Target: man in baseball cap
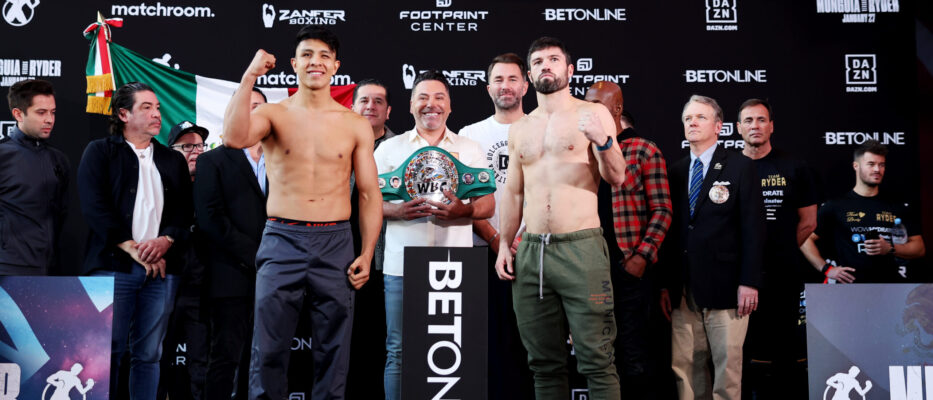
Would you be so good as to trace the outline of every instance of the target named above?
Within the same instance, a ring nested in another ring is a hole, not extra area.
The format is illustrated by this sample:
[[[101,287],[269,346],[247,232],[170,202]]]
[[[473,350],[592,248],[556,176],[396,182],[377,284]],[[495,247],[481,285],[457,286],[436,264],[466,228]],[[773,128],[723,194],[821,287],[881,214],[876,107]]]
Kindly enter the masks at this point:
[[[171,129],[167,144],[171,148],[182,153],[186,160],[192,181],[194,180],[196,168],[196,162],[199,155],[205,151],[204,144],[209,135],[209,131],[205,128],[186,120],[177,124]]]

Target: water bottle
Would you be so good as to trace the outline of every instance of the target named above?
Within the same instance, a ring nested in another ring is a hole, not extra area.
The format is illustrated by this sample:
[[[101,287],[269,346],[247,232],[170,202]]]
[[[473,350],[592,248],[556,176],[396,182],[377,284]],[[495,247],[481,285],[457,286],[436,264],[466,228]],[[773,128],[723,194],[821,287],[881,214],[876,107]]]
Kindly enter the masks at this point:
[[[895,245],[903,244],[907,243],[908,239],[907,231],[900,218],[895,218],[893,227],[891,233],[892,243]],[[897,257],[895,257],[895,261],[898,267],[898,273],[903,278],[907,278],[907,266],[908,260]]]

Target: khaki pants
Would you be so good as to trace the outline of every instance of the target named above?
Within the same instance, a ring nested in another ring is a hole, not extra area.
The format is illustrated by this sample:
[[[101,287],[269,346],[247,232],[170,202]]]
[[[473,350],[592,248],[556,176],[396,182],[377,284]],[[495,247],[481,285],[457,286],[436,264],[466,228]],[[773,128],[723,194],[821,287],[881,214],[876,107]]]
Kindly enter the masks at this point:
[[[688,295],[684,294],[679,307],[672,311],[672,368],[675,375],[680,400],[707,399],[724,399],[741,400],[742,363],[743,359],[742,350],[749,321],[749,317],[739,317],[736,309],[702,309],[695,306],[688,308]],[[710,375],[706,368],[711,355],[715,370],[714,385],[710,394]]]

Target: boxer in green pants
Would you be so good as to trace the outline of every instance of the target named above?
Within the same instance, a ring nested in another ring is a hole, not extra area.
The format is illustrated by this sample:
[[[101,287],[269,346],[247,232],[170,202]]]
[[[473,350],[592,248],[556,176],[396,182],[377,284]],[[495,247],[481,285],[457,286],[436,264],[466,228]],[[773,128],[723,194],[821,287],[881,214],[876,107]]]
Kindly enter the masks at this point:
[[[587,378],[590,399],[618,399],[620,395],[619,380],[613,362],[613,343],[616,332],[607,245],[602,237],[597,209],[597,188],[601,177],[613,186],[620,186],[624,180],[625,160],[618,145],[614,141],[615,125],[606,107],[572,98],[568,84],[574,70],[571,59],[562,43],[556,39],[544,37],[532,43],[528,56],[529,76],[535,87],[538,107],[511,126],[508,141],[510,160],[500,206],[500,241],[496,269],[500,279],[513,281],[513,303],[522,340],[529,354],[529,366],[534,374],[537,400],[569,398],[567,367],[567,324],[575,339],[579,372]],[[511,242],[523,217],[526,225],[514,266],[510,250]]]

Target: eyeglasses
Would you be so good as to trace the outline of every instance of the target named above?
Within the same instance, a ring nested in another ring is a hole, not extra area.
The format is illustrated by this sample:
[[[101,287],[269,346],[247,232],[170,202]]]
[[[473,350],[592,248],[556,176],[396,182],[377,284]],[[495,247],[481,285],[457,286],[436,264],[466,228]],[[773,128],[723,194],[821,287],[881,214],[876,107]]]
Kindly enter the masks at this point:
[[[189,153],[196,149],[202,152],[204,151],[205,145],[202,143],[196,144],[188,143],[186,144],[178,144],[171,146],[174,149],[180,149],[184,152]]]

